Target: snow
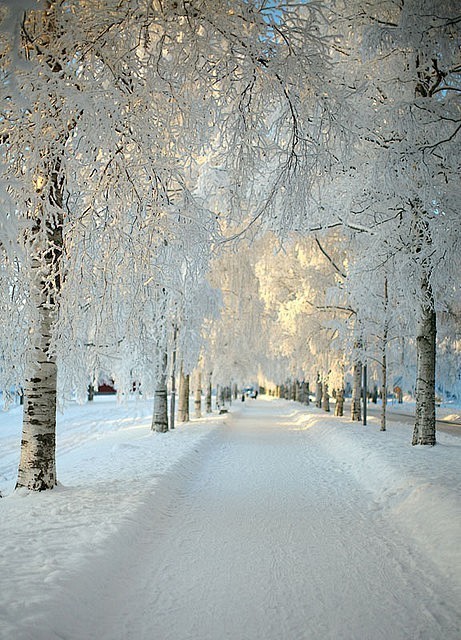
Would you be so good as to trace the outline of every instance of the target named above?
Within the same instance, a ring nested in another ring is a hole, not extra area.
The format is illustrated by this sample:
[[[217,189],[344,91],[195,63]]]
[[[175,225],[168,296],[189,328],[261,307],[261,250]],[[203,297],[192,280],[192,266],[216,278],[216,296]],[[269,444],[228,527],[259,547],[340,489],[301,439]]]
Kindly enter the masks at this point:
[[[118,405],[114,398],[97,397],[94,403],[69,406],[58,420],[58,476],[60,483],[56,490],[39,494],[13,492],[19,451],[21,409],[15,408],[0,416],[0,491],[0,533],[3,546],[0,563],[0,638],[7,640],[146,640],[297,639],[388,640],[411,639],[449,640],[461,637],[459,602],[461,594],[461,517],[459,464],[461,437],[440,432],[436,448],[411,447],[411,426],[395,422],[382,434],[378,419],[371,416],[366,427],[299,404],[266,398],[235,403],[229,414],[194,420],[165,435],[150,431],[151,402],[137,398]]]

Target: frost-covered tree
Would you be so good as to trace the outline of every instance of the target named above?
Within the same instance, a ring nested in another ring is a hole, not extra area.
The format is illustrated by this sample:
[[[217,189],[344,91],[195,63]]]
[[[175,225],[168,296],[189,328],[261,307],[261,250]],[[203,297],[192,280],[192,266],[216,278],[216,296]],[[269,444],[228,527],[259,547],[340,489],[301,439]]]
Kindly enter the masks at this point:
[[[335,53],[337,79],[350,89],[356,100],[356,115],[350,118],[356,142],[343,164],[340,180],[333,185],[325,202],[334,206],[332,194],[341,189],[341,209],[336,215],[348,226],[375,238],[371,245],[374,249],[381,243],[375,258],[375,270],[381,280],[383,271],[392,260],[399,267],[388,271],[388,286],[393,292],[400,291],[399,305],[418,321],[413,323],[417,352],[416,393],[416,422],[413,443],[435,444],[434,380],[435,375],[436,312],[444,308],[458,269],[459,217],[456,204],[459,200],[459,136],[461,129],[460,111],[459,8],[456,2],[448,0],[437,3],[408,0],[404,2],[358,2],[334,2],[335,16],[331,23],[336,28]],[[354,260],[359,263],[362,257],[358,254]],[[369,275],[371,261],[367,255]]]
[[[34,413],[23,439],[23,460],[18,484],[35,489],[51,488],[55,484],[54,443],[57,363],[62,362],[60,378],[64,385],[87,378],[100,368],[99,360],[131,354],[126,325],[135,318],[127,275],[139,268],[138,255],[146,256],[148,266],[156,263],[151,257],[169,234],[169,215],[190,216],[204,210],[192,196],[195,163],[218,142],[228,156],[227,166],[233,179],[253,173],[263,175],[262,162],[271,168],[265,175],[266,202],[283,187],[281,180],[309,155],[300,152],[319,145],[305,138],[299,100],[300,77],[306,73],[316,85],[318,61],[326,50],[314,27],[319,8],[313,4],[300,12],[297,2],[270,3],[214,1],[180,3],[130,0],[102,2],[48,0],[37,6],[23,1],[2,9],[2,89],[1,138],[4,145],[1,168],[7,187],[2,190],[3,203],[19,221],[18,237],[25,251],[18,263],[27,291],[20,326],[31,327],[22,360],[28,359],[28,415]],[[36,403],[45,396],[29,386],[46,378],[46,402],[40,412]],[[123,387],[128,384],[126,367],[120,373]],[[140,334],[147,331],[145,323],[136,323]],[[209,218],[206,212],[201,224],[205,228]],[[320,103],[313,91],[310,102]],[[92,290],[86,285],[92,281],[98,285]],[[145,287],[139,305],[147,299]],[[38,354],[34,365],[29,356]],[[33,443],[43,443],[39,452]]]
[[[258,369],[265,356],[265,344],[266,327],[263,306],[259,296],[258,282],[254,272],[255,248],[242,242],[236,253],[230,246],[214,260],[210,277],[211,284],[221,292],[221,305],[219,318],[215,319],[210,327],[204,353],[206,369],[213,371],[213,378],[216,384],[225,387],[232,383],[237,383],[240,388],[258,378]],[[208,326],[204,330],[208,332]]]
[[[310,237],[303,239],[298,236],[285,243],[282,251],[274,255],[273,240],[269,237],[256,265],[256,270],[260,283],[261,294],[265,303],[268,316],[272,321],[270,336],[270,353],[289,359],[290,375],[300,380],[309,380],[313,383],[317,378],[317,373],[321,372],[320,380],[329,384],[332,389],[343,389],[346,326],[354,311],[347,306],[347,301],[342,293],[341,284],[345,276],[343,272],[344,246],[338,234],[331,233],[328,238]]]

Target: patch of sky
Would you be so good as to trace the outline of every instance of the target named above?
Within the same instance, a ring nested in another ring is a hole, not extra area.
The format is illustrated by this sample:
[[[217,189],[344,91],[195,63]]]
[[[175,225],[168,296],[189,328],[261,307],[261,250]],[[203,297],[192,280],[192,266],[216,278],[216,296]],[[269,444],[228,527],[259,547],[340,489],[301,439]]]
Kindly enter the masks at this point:
[[[267,25],[267,36],[260,36],[260,40],[270,42],[278,39],[279,35],[277,27],[283,24],[290,15],[299,7],[308,4],[311,0],[297,0],[293,2],[289,0],[245,0],[248,4],[252,3],[255,8]],[[266,55],[271,55],[269,50]]]
[[[254,3],[257,9],[265,21],[269,24],[276,24],[280,25],[283,21],[285,16],[290,13],[298,7],[308,4],[310,0],[296,0],[294,3],[286,0],[256,0]]]

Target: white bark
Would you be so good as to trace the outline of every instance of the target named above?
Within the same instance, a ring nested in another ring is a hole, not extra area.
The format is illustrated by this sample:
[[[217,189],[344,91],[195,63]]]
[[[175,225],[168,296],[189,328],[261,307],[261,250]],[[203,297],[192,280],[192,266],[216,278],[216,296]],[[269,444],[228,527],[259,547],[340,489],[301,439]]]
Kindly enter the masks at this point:
[[[20,461],[16,488],[23,487],[32,490],[40,491],[53,488],[57,484],[55,454],[56,444],[56,407],[57,367],[55,358],[49,352],[51,337],[51,329],[54,317],[54,306],[47,298],[44,282],[40,270],[40,261],[34,263],[32,276],[35,280],[31,288],[31,293],[36,301],[37,317],[32,321],[31,336],[33,342],[29,356],[28,373],[24,390],[25,396]]]
[[[361,402],[362,380],[362,362],[355,362],[353,366],[353,385],[352,390],[351,413],[351,420],[356,421],[361,421]]]
[[[417,344],[417,367],[416,390],[416,420],[413,435],[412,444],[431,445],[436,445],[435,406],[435,376],[436,354],[436,313],[429,304],[422,308],[421,317],[418,327]]]
[[[34,491],[50,490],[57,484],[56,471],[56,415],[57,373],[56,356],[50,352],[53,323],[56,319],[59,303],[58,298],[61,288],[61,262],[63,246],[63,206],[64,178],[62,172],[65,145],[73,126],[68,123],[67,129],[56,134],[43,145],[39,174],[35,177],[34,188],[38,203],[29,213],[32,224],[25,233],[31,257],[30,268],[30,295],[35,313],[31,320],[27,373],[24,388],[25,401],[24,406],[21,452],[16,487],[25,487]],[[36,20],[49,42],[49,46],[53,48],[56,30],[54,7],[50,4],[49,11],[35,13],[32,23]],[[50,113],[40,113],[41,118],[61,116],[59,102],[51,89],[47,99],[53,107]],[[62,67],[50,58],[43,61],[46,71],[56,75]]]
[[[152,425],[152,430],[160,433],[164,433],[168,431],[168,412],[167,389],[167,362],[168,360],[166,348],[165,348],[162,354],[161,365],[161,369],[154,395],[154,407]]]

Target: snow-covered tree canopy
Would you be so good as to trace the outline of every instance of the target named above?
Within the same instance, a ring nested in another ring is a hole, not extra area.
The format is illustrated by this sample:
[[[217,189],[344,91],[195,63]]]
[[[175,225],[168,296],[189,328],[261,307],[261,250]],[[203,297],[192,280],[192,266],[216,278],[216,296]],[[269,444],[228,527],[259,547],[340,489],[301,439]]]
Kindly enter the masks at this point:
[[[78,1],[48,2],[2,3],[2,79],[3,107],[0,120],[2,143],[2,203],[12,222],[3,221],[6,272],[11,281],[20,277],[25,291],[22,307],[23,326],[27,328],[37,310],[28,293],[35,268],[43,274],[42,284],[49,304],[58,304],[52,348],[67,369],[62,378],[70,389],[99,372],[101,356],[118,357],[120,344],[133,354],[133,345],[157,332],[165,321],[163,312],[155,309],[156,287],[167,288],[170,300],[189,294],[199,273],[203,273],[215,236],[215,219],[196,186],[204,156],[224,165],[231,184],[239,184],[246,198],[260,188],[246,178],[264,175],[264,197],[267,202],[308,155],[306,150],[319,144],[303,135],[311,120],[305,117],[309,107],[326,110],[312,88],[317,83],[327,49],[315,26],[322,16],[316,3],[301,9],[293,2],[226,2]],[[3,388],[21,382],[24,367],[12,378],[5,367]],[[194,307],[198,318],[208,312],[207,305]],[[122,357],[125,368],[135,366],[131,358]],[[230,215],[241,218],[241,210],[234,206]],[[150,338],[141,350],[152,350]]]
[[[292,0],[56,0],[0,2],[0,162],[1,307],[7,319],[0,328],[0,385],[4,390],[26,387],[26,396],[43,397],[34,387],[59,376],[61,392],[83,394],[102,375],[115,378],[120,391],[140,382],[149,394],[172,367],[171,359],[178,349],[185,374],[200,362],[224,384],[226,377],[243,382],[245,376],[306,378],[316,372],[341,387],[350,365],[366,359],[396,366],[401,341],[417,352],[416,393],[422,399],[418,422],[433,423],[436,316],[443,312],[446,327],[460,318],[453,311],[459,291],[460,249],[459,184],[461,115],[460,18],[456,0],[425,1],[331,0],[299,2]],[[225,253],[245,247],[237,265]],[[54,407],[44,407],[51,433]],[[269,228],[274,235],[261,240],[258,233]],[[286,256],[272,252],[285,243]],[[215,318],[221,303],[221,325]]]

